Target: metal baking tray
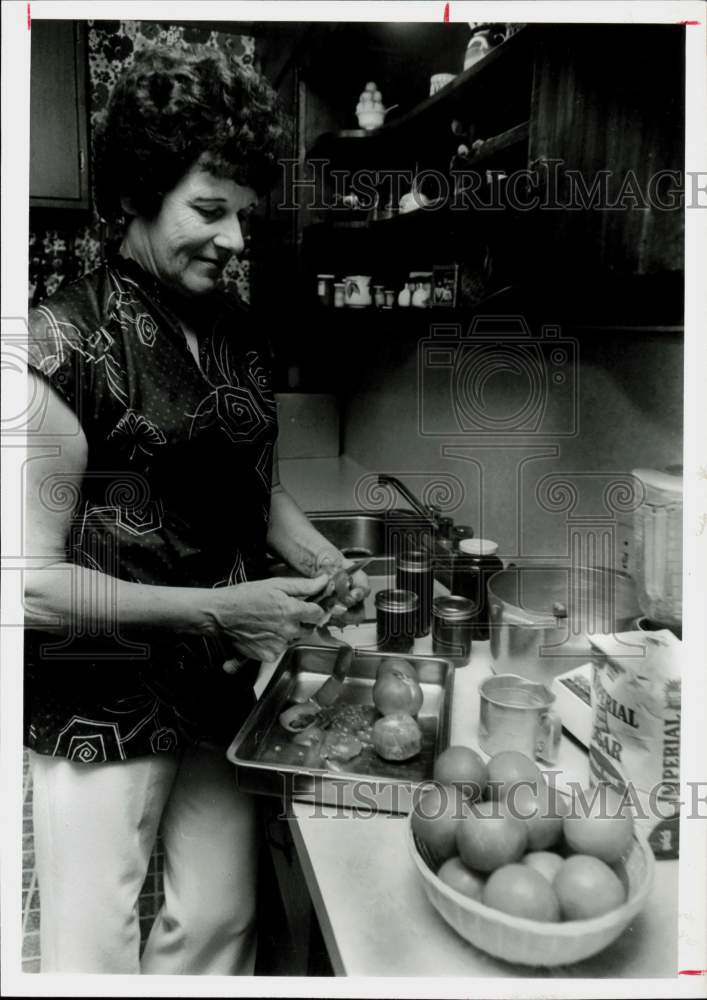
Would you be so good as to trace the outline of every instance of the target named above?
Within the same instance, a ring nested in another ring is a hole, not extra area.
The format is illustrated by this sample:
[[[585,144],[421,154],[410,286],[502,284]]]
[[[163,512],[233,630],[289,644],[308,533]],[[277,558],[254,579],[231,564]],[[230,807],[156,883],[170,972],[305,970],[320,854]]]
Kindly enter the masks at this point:
[[[291,703],[311,697],[331,673],[337,653],[335,648],[301,644],[292,647],[286,652],[257,704],[227,751],[227,757],[235,765],[238,786],[246,791],[319,804],[401,813],[410,812],[416,787],[432,778],[434,760],[449,744],[454,668],[446,659],[411,654],[404,657],[416,667],[425,699],[417,719],[422,731],[422,749],[416,757],[400,763],[384,761],[369,747],[348,763],[339,763],[340,771],[329,770],[316,751],[296,745],[278,721],[279,714]],[[372,689],[380,659],[400,654],[355,650],[339,702],[351,704],[372,704]]]

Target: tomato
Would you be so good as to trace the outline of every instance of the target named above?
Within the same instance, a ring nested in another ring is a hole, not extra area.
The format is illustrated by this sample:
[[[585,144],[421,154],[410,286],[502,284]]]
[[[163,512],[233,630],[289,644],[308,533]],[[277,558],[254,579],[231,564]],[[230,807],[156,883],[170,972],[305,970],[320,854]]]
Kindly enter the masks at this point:
[[[460,822],[457,832],[457,849],[462,860],[469,868],[484,872],[490,872],[502,866],[519,860],[525,851],[527,844],[527,835],[525,823],[501,811],[495,802],[483,802],[472,806],[470,815]]]
[[[487,766],[480,756],[470,748],[463,746],[451,746],[441,753],[434,763],[433,779],[443,784],[459,786],[466,797],[474,801],[482,798],[487,780]]]
[[[546,879],[551,885],[564,862],[565,859],[558,854],[554,852],[540,850],[527,852],[521,859],[521,863],[533,868]]]
[[[401,673],[413,680],[418,681],[417,668],[407,660],[399,657],[382,658],[377,670],[377,679],[384,674],[391,672]]]
[[[564,918],[568,920],[589,919],[609,912],[622,904],[626,896],[624,888],[616,873],[604,862],[593,856],[576,854],[566,859],[553,881],[553,887],[558,897]]]
[[[540,873],[522,864],[508,864],[498,869],[491,874],[484,888],[483,895],[484,904],[507,913],[529,919],[546,922],[559,922],[561,914],[560,902],[553,888]]]
[[[418,683],[404,674],[395,669],[378,676],[373,687],[373,703],[383,715],[401,712],[414,716],[419,712],[423,702],[423,692]]]
[[[542,773],[536,763],[527,756],[516,751],[505,751],[492,756],[488,763],[488,777],[487,794],[489,798],[501,800],[505,798],[510,787],[517,782],[527,780],[537,782],[538,788],[545,783]]]
[[[388,714],[375,722],[372,731],[372,739],[375,750],[383,759],[391,761],[404,761],[414,756],[420,751],[422,742],[422,735],[418,725],[411,716],[400,712]]]
[[[605,785],[602,794],[596,789],[590,789],[574,799],[571,815],[565,817],[563,824],[563,832],[567,846],[575,853],[591,855],[607,863],[617,861],[630,847],[633,835],[633,818],[627,810],[621,807],[621,797]],[[589,803],[589,810],[585,813],[584,802]]]
[[[569,807],[564,802],[556,791],[551,791],[544,782],[536,792],[530,784],[511,784],[502,805],[503,810],[520,819],[525,825],[528,837],[528,847],[534,851],[543,850],[556,844],[562,835],[564,817]]]
[[[423,792],[413,806],[411,824],[414,833],[425,845],[436,861],[441,862],[457,854],[456,837],[458,828],[466,814],[462,797],[454,788],[443,786],[433,786]]]
[[[458,892],[473,899],[481,900],[484,886],[484,878],[479,874],[471,871],[466,867],[458,856],[453,856],[445,861],[437,873],[438,878],[447,885]]]

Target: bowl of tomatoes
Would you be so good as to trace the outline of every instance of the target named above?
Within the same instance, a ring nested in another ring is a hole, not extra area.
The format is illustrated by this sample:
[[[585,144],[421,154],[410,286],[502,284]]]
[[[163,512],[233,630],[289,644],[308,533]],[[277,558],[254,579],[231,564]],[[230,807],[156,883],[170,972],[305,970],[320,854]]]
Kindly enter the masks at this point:
[[[485,781],[483,761],[470,769],[465,783],[463,770],[451,768],[453,780],[448,785],[438,780],[420,793],[409,816],[407,834],[409,852],[429,902],[452,928],[474,946],[503,961],[537,967],[568,965],[588,958],[610,945],[632,922],[646,902],[654,878],[654,857],[646,838],[635,828],[632,816],[618,796],[608,787],[589,788],[570,800],[548,785],[535,763],[519,754],[507,753],[490,759],[486,773],[507,775],[496,781]],[[443,767],[436,770],[446,778],[450,769]]]

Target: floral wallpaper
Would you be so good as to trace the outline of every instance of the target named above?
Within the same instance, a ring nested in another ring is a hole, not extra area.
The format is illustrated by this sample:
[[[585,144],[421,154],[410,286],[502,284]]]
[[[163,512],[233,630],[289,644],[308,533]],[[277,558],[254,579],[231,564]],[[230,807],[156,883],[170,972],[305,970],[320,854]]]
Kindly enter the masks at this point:
[[[176,26],[162,23],[139,21],[92,21],[88,20],[88,72],[90,129],[94,128],[97,117],[106,104],[112,86],[124,67],[131,63],[135,52],[144,45],[158,43],[177,48],[186,48],[192,43],[199,43],[225,51],[234,57],[246,72],[255,72],[255,41],[253,37],[215,31],[202,24]],[[54,293],[65,280],[73,280],[95,267],[105,253],[114,248],[107,245],[105,228],[95,214],[90,224],[68,225],[66,229],[38,228],[36,218],[30,219],[29,250],[29,281],[28,296],[31,303]],[[250,300],[249,262],[244,260],[229,264],[224,275],[224,284],[236,290],[245,301]]]

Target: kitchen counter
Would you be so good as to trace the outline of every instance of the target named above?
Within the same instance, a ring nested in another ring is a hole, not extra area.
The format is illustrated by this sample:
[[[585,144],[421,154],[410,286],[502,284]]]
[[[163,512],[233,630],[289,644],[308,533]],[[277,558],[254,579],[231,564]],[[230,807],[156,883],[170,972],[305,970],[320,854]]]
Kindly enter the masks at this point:
[[[615,943],[589,960],[569,966],[536,969],[504,963],[474,948],[449,927],[428,902],[407,850],[405,817],[386,814],[354,815],[349,810],[296,802],[291,805],[290,829],[332,964],[337,976],[429,976],[569,978],[646,978],[675,977],[677,968],[678,861],[656,861],[654,887],[643,912]],[[478,684],[492,671],[488,643],[476,642],[468,665],[455,671],[451,742],[477,748],[476,733],[478,714]],[[587,784],[587,752],[564,734],[557,766],[563,773],[557,780],[560,790],[565,779]],[[343,636],[354,646],[370,646],[375,638],[372,624],[344,630]],[[431,639],[416,640],[415,653],[429,653]],[[256,689],[259,694],[275,668],[267,668]]]

